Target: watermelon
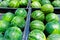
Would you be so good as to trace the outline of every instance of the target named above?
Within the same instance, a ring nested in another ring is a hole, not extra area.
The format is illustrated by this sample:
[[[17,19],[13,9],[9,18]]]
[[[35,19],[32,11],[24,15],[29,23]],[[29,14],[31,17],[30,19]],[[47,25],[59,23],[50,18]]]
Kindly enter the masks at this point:
[[[41,2],[41,0],[32,0],[32,2],[36,1]]]
[[[5,32],[8,27],[9,29],[9,23],[5,21],[1,20],[0,21],[0,33],[4,33]]]
[[[15,15],[25,18],[27,15],[27,11],[23,8],[19,8],[15,11]]]
[[[45,16],[43,12],[39,10],[36,10],[32,12],[31,17],[34,19],[43,21]]]
[[[27,6],[28,2],[28,0],[21,0],[19,1],[20,5],[21,6]]]
[[[30,25],[31,30],[38,29],[42,31],[44,31],[45,28],[44,23],[38,20],[35,20],[31,22]]]
[[[22,27],[23,29],[25,25],[25,21],[24,18],[17,16],[16,16],[12,19],[11,23],[12,25],[17,26],[22,29]]]
[[[15,1],[13,0],[9,2],[9,7],[16,8],[20,7],[19,6],[19,1]]]
[[[57,15],[54,13],[50,13],[46,15],[46,21],[48,22],[55,21],[59,21],[59,19],[58,15]]]
[[[60,40],[60,34],[52,34],[48,36],[47,39],[48,40]]]
[[[11,40],[22,40],[22,31],[17,27],[9,27],[11,28],[7,29],[4,35],[5,38]]]
[[[52,5],[56,7],[60,7],[60,1],[54,1],[53,0]]]
[[[52,22],[48,22],[46,25],[46,30],[48,34],[60,34],[60,27],[59,22],[55,21],[50,21]]]
[[[7,7],[9,4],[9,2],[7,1],[3,1],[0,3],[0,7]]]
[[[0,40],[4,40],[3,34],[1,32],[0,35]]]
[[[54,7],[50,4],[46,4],[42,6],[41,9],[45,14],[51,13],[54,12]]]
[[[3,0],[6,1],[10,2],[12,0]]]
[[[34,8],[41,8],[41,4],[39,2],[35,1],[31,3],[31,7]]]
[[[45,34],[41,31],[36,29],[34,30],[29,33],[28,40],[46,40]]]
[[[43,5],[47,4],[51,4],[50,0],[42,0],[41,3]]]
[[[8,22],[11,22],[12,18],[13,20],[14,14],[10,12],[8,12],[4,14],[2,18],[4,20]]]

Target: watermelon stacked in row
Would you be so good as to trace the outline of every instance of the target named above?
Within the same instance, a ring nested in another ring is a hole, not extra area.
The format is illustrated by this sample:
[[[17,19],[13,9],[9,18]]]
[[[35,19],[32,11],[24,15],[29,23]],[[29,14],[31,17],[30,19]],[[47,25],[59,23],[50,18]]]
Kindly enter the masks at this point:
[[[0,7],[6,7],[4,8],[8,7],[13,8],[23,7],[27,7],[28,1],[29,0],[4,0],[0,2]]]
[[[40,7],[46,4],[51,4],[55,7],[60,7],[60,0],[32,0],[31,7],[34,8],[42,8]]]
[[[29,34],[28,40],[60,40],[60,31],[59,18],[57,14],[55,13],[54,12],[54,7],[50,4],[44,4],[41,8],[41,10],[38,10],[32,11],[31,15],[31,19],[33,19],[31,23],[30,24],[30,30],[31,32]],[[44,1],[45,1],[46,0],[44,0]]]
[[[22,40],[23,31],[25,30],[23,30],[25,26],[26,21],[25,23],[25,19],[27,15],[27,11],[25,9],[21,8],[20,8],[16,10],[14,15],[12,12],[8,12],[2,15],[2,20],[0,20],[0,40]]]

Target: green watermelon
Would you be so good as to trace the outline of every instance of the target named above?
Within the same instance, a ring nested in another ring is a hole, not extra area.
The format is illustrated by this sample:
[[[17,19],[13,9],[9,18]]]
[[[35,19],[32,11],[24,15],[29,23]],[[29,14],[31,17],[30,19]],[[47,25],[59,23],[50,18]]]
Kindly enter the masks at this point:
[[[9,29],[9,23],[5,21],[1,20],[0,21],[0,33],[4,33],[5,32],[8,27]]]
[[[18,8],[15,12],[15,15],[25,18],[27,15],[27,11],[26,10],[22,8]]]
[[[42,31],[44,31],[45,28],[44,23],[38,20],[35,20],[31,22],[30,25],[31,30],[38,29]]]
[[[48,36],[47,39],[48,40],[60,40],[60,34],[52,34]]]
[[[54,1],[53,0],[52,5],[56,7],[60,7],[60,1]]]
[[[12,18],[13,20],[14,14],[10,12],[8,12],[4,14],[2,18],[4,20],[8,22],[11,22]]]
[[[48,34],[60,34],[60,27],[59,22],[55,21],[51,21],[53,22],[48,22],[46,25],[46,30]]]
[[[7,1],[3,1],[0,3],[0,7],[7,7],[9,4],[9,2]]]
[[[36,1],[41,2],[41,0],[32,0],[32,2]]]
[[[46,4],[42,6],[41,9],[45,14],[51,13],[54,12],[54,7],[50,4]]]
[[[43,5],[47,4],[51,4],[50,0],[42,0],[41,3]]]
[[[31,31],[29,34],[28,40],[46,40],[45,34],[41,31],[39,30],[34,29],[36,30]]]
[[[19,6],[19,1],[15,1],[13,0],[9,2],[9,7],[16,8],[20,7]]]
[[[58,15],[57,15],[54,13],[48,13],[50,14],[46,15],[46,21],[48,22],[55,21],[59,21]]]
[[[6,1],[10,2],[12,0],[3,0]]]
[[[24,18],[17,16],[16,16],[12,19],[11,23],[12,25],[20,27],[21,29],[24,28],[25,24],[25,22]]]
[[[11,40],[22,40],[22,31],[17,27],[9,27],[11,28],[7,29],[4,35],[5,38]]]
[[[20,0],[19,2],[21,6],[27,6],[28,2],[28,0]]]
[[[31,17],[34,19],[43,21],[45,16],[43,12],[39,10],[36,10],[32,12]]]
[[[3,35],[4,34],[0,33],[0,37],[3,37]]]
[[[22,1],[20,0],[10,0],[13,1]]]
[[[0,8],[1,6],[1,1],[0,3]]]
[[[3,34],[1,32],[0,35],[0,40],[4,40]]]
[[[31,7],[34,8],[41,8],[41,4],[39,2],[35,1],[31,3]]]

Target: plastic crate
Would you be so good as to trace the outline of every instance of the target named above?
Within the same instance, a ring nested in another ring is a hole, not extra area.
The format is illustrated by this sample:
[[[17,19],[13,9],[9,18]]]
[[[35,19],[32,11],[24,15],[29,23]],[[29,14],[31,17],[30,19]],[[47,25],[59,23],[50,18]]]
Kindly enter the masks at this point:
[[[13,10],[9,9],[10,10],[6,9],[0,9],[0,20],[2,20],[2,18],[3,14],[4,14],[8,12],[12,12],[14,15],[16,10],[14,8]],[[23,34],[22,38],[24,35],[24,33],[26,25],[25,26],[23,29],[21,29],[23,33]],[[27,10],[27,16],[28,14],[28,9],[25,8],[26,12]],[[27,17],[26,16],[25,21],[27,21]]]
[[[29,8],[29,12],[28,13],[26,25],[23,37],[23,40],[28,40],[28,36],[30,32],[30,27],[29,29],[30,25],[30,22],[33,20],[30,15],[31,15],[32,11],[37,10],[41,10],[39,9],[33,9]],[[59,19],[59,24],[60,22],[60,10],[56,9],[55,9],[54,13],[56,13],[58,15]],[[45,31],[44,33],[48,36]],[[43,22],[46,23],[46,21]]]

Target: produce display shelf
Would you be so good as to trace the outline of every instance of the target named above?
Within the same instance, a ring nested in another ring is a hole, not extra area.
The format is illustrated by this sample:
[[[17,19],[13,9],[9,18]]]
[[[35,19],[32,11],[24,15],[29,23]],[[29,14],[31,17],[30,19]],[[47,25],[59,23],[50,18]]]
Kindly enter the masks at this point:
[[[30,32],[30,28],[29,27],[30,27],[30,22],[31,22],[31,16],[30,16],[33,10],[34,11],[34,10],[41,10],[40,8],[31,8],[30,4],[31,5],[31,0],[28,0],[28,4],[27,7],[20,7],[23,8],[27,10],[28,13],[26,18],[26,25],[25,25],[25,28],[23,29],[24,31],[23,31],[23,37],[22,40],[28,40],[28,36]],[[16,9],[18,9],[18,8],[9,8],[9,7],[6,7],[6,8],[5,7],[0,7],[0,21],[2,19],[2,16],[4,13],[6,13],[6,12],[12,12],[13,13],[15,12]],[[59,17],[59,20],[60,20],[60,7],[54,7],[54,13],[56,13],[58,16]],[[59,22],[60,22],[60,21]]]
[[[54,7],[54,9],[58,9],[56,10],[60,9],[60,7]]]
[[[0,7],[0,9],[9,9],[7,10],[11,9],[9,10],[15,10],[19,8],[11,8],[5,7],[7,8],[3,7]],[[23,9],[27,9],[29,8],[25,8]]]

